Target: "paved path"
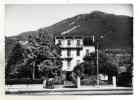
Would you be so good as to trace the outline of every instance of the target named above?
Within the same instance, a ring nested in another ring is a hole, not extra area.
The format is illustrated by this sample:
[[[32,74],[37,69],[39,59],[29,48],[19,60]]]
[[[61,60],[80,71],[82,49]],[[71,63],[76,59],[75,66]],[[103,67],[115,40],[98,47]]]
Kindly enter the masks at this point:
[[[43,86],[39,84],[34,84],[36,85],[7,85],[6,88],[6,94],[10,94],[31,95],[116,95],[129,94],[133,94],[133,89],[128,87],[121,87],[105,86],[98,87],[96,86],[82,86],[79,88],[63,88],[63,85],[56,85],[54,89],[47,89],[43,88]]]

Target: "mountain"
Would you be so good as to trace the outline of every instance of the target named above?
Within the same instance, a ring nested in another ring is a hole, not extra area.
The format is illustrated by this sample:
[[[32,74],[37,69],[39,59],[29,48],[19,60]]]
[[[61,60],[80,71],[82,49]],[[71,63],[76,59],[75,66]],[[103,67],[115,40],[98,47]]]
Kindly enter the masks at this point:
[[[126,49],[131,48],[132,50],[133,44],[133,18],[128,16],[121,15],[117,15],[105,13],[100,11],[93,11],[93,12],[86,14],[81,14],[61,21],[51,26],[42,28],[35,31],[24,32],[18,35],[19,36],[7,37],[6,40],[11,42],[6,42],[6,47],[8,47],[7,52],[8,52],[13,49],[11,48],[14,46],[10,46],[16,44],[12,42],[14,42],[18,40],[27,40],[30,35],[33,37],[35,37],[39,34],[40,30],[46,32],[53,35],[54,36],[64,35],[69,36],[87,36],[96,35],[100,35],[102,34],[104,36],[103,41],[103,47],[106,48],[119,48]]]
[[[56,35],[58,34],[72,36],[78,35],[81,36],[90,36],[94,34],[100,35],[100,34],[104,35],[103,44],[105,49],[106,48],[132,48],[133,40],[133,18],[131,17],[121,15],[117,15],[109,14],[102,12],[98,11],[94,11],[94,12],[88,14],[84,14],[78,15],[74,17],[66,19],[51,26],[47,28],[44,28],[45,31],[45,29],[49,30],[47,31]]]

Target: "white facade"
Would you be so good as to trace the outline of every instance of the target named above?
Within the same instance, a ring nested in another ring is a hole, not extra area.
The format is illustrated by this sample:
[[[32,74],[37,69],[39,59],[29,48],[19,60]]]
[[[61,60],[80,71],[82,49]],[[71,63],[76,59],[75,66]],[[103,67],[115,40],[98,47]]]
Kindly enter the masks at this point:
[[[63,59],[62,61],[63,65],[62,70],[65,71],[72,71],[76,65],[82,62],[83,62],[83,57],[88,53],[95,52],[95,48],[93,44],[93,46],[85,46],[83,43],[83,38],[56,38],[55,40],[55,44],[59,44],[58,43],[60,44],[61,52],[61,58]]]

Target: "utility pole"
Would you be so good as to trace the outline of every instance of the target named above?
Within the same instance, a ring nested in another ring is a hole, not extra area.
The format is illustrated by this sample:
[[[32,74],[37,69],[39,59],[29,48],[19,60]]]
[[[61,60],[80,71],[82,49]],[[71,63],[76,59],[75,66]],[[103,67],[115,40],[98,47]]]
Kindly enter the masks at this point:
[[[93,44],[95,41],[96,45],[95,43],[96,51],[95,49],[96,55],[96,72],[97,76],[96,74],[97,80],[97,86],[99,86],[99,53],[98,46],[99,48],[98,41],[99,43],[98,39],[99,40],[96,34],[96,38],[94,34],[92,38],[93,40]]]
[[[99,83],[99,53],[98,46],[98,42],[97,44],[97,51],[96,49],[97,53],[97,59],[96,63],[97,67],[97,86],[101,85]]]
[[[34,81],[35,77],[35,62],[33,62],[33,70],[32,75],[33,73],[32,78]]]
[[[97,55],[96,53],[97,57],[96,56],[97,60],[96,58],[97,71],[97,86],[101,85],[100,84],[99,75],[99,47],[101,39],[102,41],[102,46],[103,44],[103,40],[104,36],[102,34],[99,38],[97,35],[96,42],[96,47],[97,45],[96,51]],[[103,49],[102,47],[102,51],[103,53]]]
[[[34,57],[32,67],[32,78],[34,81],[35,77],[35,71],[36,61],[35,63],[36,59],[36,56],[33,54]]]

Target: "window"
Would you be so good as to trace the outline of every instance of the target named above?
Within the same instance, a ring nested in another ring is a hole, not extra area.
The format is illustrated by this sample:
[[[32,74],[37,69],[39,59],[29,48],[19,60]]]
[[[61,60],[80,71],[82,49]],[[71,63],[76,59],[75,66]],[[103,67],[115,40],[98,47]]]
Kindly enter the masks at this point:
[[[69,50],[67,50],[67,56],[70,57],[71,55],[71,51]]]
[[[77,46],[80,46],[80,40],[77,40]]]
[[[60,49],[59,52],[60,57],[62,54]]]
[[[67,40],[67,45],[71,45],[71,40]]]
[[[59,41],[58,39],[58,44],[61,45],[62,44],[60,39]]]
[[[75,55],[80,56],[80,50],[77,50],[77,54]]]
[[[67,61],[67,66],[70,67],[71,63],[71,61]]]
[[[93,40],[93,39],[89,37],[90,38],[84,38],[83,41],[83,45],[86,46],[93,46],[94,45]]]
[[[77,65],[80,64],[80,60],[75,61],[77,62]]]
[[[89,49],[86,49],[86,55],[89,55]]]

